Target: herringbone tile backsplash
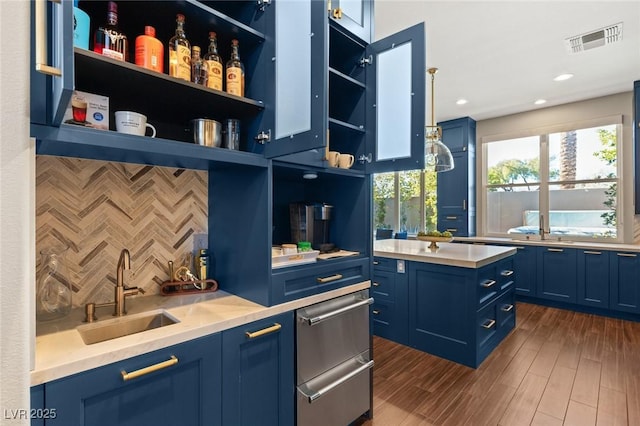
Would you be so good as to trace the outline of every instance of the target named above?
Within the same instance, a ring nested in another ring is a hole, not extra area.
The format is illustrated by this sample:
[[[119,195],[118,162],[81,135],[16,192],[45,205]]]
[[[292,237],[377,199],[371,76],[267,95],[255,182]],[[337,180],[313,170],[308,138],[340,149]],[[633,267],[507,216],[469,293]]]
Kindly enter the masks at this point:
[[[207,186],[208,172],[47,156],[37,156],[36,163],[36,231],[37,268],[40,263],[39,251],[61,243],[68,246],[66,261],[69,278],[73,288],[73,306],[81,306],[87,302],[105,302],[113,300],[117,261],[121,250],[126,247],[131,253],[131,270],[124,273],[125,285],[142,287],[148,294],[159,294],[159,283],[168,279],[167,261],[172,260],[178,267],[194,249],[194,234],[207,234],[208,190]]]

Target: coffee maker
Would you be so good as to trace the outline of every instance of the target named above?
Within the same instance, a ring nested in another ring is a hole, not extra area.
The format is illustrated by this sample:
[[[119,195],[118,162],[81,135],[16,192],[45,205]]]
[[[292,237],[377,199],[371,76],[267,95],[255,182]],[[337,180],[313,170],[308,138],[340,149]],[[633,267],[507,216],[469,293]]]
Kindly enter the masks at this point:
[[[297,243],[301,241],[309,241],[314,249],[324,253],[334,251],[335,245],[329,242],[329,232],[333,206],[323,203],[312,203],[304,202],[302,203],[291,203],[289,206],[290,215],[291,235],[293,242]]]

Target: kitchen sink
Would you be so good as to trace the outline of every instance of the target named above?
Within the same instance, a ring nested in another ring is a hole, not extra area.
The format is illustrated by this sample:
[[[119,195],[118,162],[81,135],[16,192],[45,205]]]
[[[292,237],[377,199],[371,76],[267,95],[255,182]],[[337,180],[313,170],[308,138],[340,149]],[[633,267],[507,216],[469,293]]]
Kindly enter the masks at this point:
[[[122,337],[175,324],[180,321],[163,310],[157,310],[139,314],[106,320],[80,326],[77,329],[85,344],[89,345]]]

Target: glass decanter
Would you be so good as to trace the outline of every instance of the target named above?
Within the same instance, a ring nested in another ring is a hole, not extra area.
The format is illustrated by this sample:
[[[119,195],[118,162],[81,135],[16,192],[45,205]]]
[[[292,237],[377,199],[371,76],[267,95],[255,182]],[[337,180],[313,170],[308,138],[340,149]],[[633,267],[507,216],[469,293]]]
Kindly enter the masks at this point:
[[[54,246],[40,251],[41,261],[37,276],[36,309],[36,317],[38,321],[47,321],[60,318],[68,314],[72,307],[72,291],[65,259],[68,246]]]

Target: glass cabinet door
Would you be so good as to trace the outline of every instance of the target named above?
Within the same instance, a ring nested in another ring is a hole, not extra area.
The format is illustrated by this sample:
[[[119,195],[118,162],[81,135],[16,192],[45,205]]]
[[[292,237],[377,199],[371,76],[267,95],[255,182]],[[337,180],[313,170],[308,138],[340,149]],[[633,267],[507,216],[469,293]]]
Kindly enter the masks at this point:
[[[324,18],[324,2],[305,0],[303,1],[284,1],[275,3],[275,53],[272,61],[274,66],[272,83],[265,80],[265,84],[275,84],[274,105],[267,105],[266,110],[271,112],[274,121],[262,127],[272,129],[271,142],[265,144],[265,157],[270,158],[323,147],[326,143],[326,112],[327,62],[327,27]]]
[[[367,43],[371,42],[373,38],[372,30],[373,10],[373,0],[331,0],[329,14],[331,18],[347,30]]]
[[[369,62],[367,73],[367,86],[369,90],[367,101],[367,135],[365,152],[356,157],[367,163],[366,173],[379,173],[392,171],[422,169],[424,165],[425,81],[426,77],[425,62],[425,43],[424,22],[414,26],[369,45],[366,55]]]

